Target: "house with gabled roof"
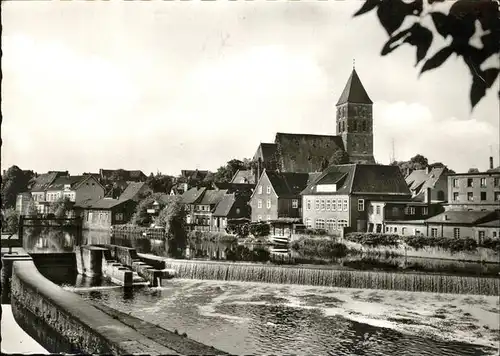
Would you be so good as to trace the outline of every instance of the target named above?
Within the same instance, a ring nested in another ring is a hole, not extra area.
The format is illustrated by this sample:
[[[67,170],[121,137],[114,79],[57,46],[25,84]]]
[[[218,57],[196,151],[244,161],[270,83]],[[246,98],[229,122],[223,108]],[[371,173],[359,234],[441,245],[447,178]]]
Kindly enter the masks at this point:
[[[182,203],[185,205],[186,217],[186,221],[188,225],[194,224],[194,218],[195,208],[197,204],[201,199],[207,188],[201,187],[193,187],[182,194],[181,199]]]
[[[136,170],[114,169],[100,169],[99,172],[100,177],[103,184],[108,182],[116,178],[119,180],[123,180],[127,182],[141,182],[146,181],[147,177],[141,170]]]
[[[46,201],[50,203],[54,202],[62,198],[67,198],[71,201],[77,203],[88,200],[96,200],[104,198],[105,190],[103,186],[99,183],[95,177],[90,175],[86,176],[62,176],[54,180],[46,189]]]
[[[259,178],[264,170],[276,170],[284,172],[299,172],[304,173],[322,171],[332,164],[341,163],[346,155],[348,163],[375,163],[373,152],[373,113],[372,109],[373,103],[366,91],[354,67],[336,106],[336,122],[332,126],[336,128],[337,135],[322,135],[287,133],[278,132],[273,143],[261,143],[258,147],[253,159],[256,163],[256,174]]]
[[[300,197],[300,192],[316,177],[318,173],[303,173],[281,172],[264,170],[250,198],[251,214],[251,220],[255,222],[258,221],[266,221],[277,220],[280,218],[300,218],[301,214],[302,204]]]
[[[101,199],[88,199],[75,203],[74,208],[77,213],[82,219],[82,228],[88,230],[109,230],[110,226],[128,223],[134,213],[137,204],[138,203],[130,199],[121,199],[103,198]]]
[[[254,173],[252,170],[238,170],[233,177],[231,181],[232,184],[248,184],[255,185],[256,181]]]
[[[405,179],[412,193],[412,199],[416,201],[423,201],[428,200],[436,202],[446,202],[448,199],[447,195],[448,189],[448,170],[444,167],[437,167],[430,169],[428,166],[426,169],[418,170],[413,170]],[[430,193],[429,197],[425,196]]]
[[[367,231],[368,215],[368,208],[370,201],[408,201],[411,197],[411,193],[398,167],[394,166],[370,164],[347,164],[330,166],[301,192],[302,200],[302,219],[307,228],[312,228],[320,230],[325,230],[333,234],[341,234],[345,231]]]
[[[225,231],[228,225],[228,221],[235,219],[246,219],[250,220],[250,207],[248,204],[248,200],[243,196],[236,193],[230,193],[224,195],[222,199],[217,205],[212,215],[212,231]]]
[[[151,193],[153,192],[151,188],[145,183],[147,182],[129,182],[126,188],[125,189],[120,195],[118,199],[122,200],[126,200],[129,199],[138,202],[142,196],[146,194]]]

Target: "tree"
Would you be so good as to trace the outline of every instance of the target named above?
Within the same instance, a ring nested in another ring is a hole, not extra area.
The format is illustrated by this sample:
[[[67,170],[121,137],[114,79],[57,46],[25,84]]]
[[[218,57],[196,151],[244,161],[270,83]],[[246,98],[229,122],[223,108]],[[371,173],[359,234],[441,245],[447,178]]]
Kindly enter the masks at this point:
[[[17,196],[20,193],[27,191],[29,183],[33,176],[33,172],[28,172],[22,171],[19,167],[14,165],[10,167],[2,177],[1,188],[2,207],[5,209],[15,207]]]
[[[186,213],[184,206],[180,197],[176,196],[170,198],[154,221],[156,225],[164,227],[167,235],[169,250],[173,256],[179,257],[187,245],[187,236],[185,222]]]
[[[479,173],[479,169],[475,168],[470,168],[468,171],[468,173]]]
[[[397,165],[400,169],[404,176],[405,176],[415,170],[419,170],[428,168],[430,169],[440,167],[445,169],[449,173],[456,173],[447,167],[447,166],[440,162],[429,164],[427,158],[422,155],[417,154],[408,161],[395,161],[390,164],[393,165]]]
[[[72,210],[73,208],[74,203],[67,197],[63,197],[51,204],[50,211],[54,214],[56,218],[63,218],[67,217]]]
[[[228,161],[226,165],[219,167],[217,171],[214,176],[214,182],[226,183],[230,182],[238,170],[246,170],[250,169],[252,164],[250,159],[245,159],[242,161],[237,159],[233,159]]]
[[[15,208],[8,208],[7,210],[6,208],[4,215],[2,215],[3,220],[2,223],[2,230],[3,230],[10,233],[17,233],[18,231],[19,220],[19,216]]]
[[[359,10],[355,13],[354,17],[367,13],[375,9],[379,20],[389,37],[382,49],[381,55],[386,56],[404,43],[416,47],[416,65],[423,63],[420,74],[443,65],[448,58],[454,54],[462,58],[472,77],[472,83],[470,91],[470,101],[472,109],[486,95],[486,91],[491,88],[498,76],[499,68],[490,66],[482,69],[486,61],[500,52],[500,23],[498,2],[491,0],[462,0],[446,2],[442,0],[366,0]],[[432,24],[436,29],[438,34],[446,41],[450,36],[451,41],[431,56],[427,55],[434,37],[431,27],[423,20],[430,17]],[[483,32],[479,37],[476,33],[476,21],[480,24]],[[445,13],[440,11],[445,4],[450,4],[449,13]],[[480,40],[481,44],[478,48],[471,40],[474,36]],[[409,24],[407,28],[402,28],[403,24]]]
[[[160,210],[164,205],[161,198],[164,196],[164,193],[154,193],[152,194],[145,194],[141,196],[134,213],[131,219],[131,223],[135,225],[141,226],[145,226],[149,225],[152,221],[151,214],[147,213],[147,209],[151,208],[152,204],[156,201],[160,202]]]
[[[146,183],[151,190],[155,193],[168,193],[172,189],[173,183],[173,177],[168,175],[164,175],[159,172],[155,175],[152,174],[147,178]]]

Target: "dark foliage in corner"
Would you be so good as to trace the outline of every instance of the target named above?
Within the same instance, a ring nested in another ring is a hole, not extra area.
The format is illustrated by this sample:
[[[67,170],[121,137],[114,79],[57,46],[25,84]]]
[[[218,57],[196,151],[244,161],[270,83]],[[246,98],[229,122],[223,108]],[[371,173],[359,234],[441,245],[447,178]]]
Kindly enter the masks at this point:
[[[499,5],[497,1],[491,0],[461,0],[447,2],[443,0],[366,0],[362,6],[353,16],[358,16],[372,11],[376,11],[380,23],[386,31],[389,37],[382,49],[381,55],[386,56],[404,43],[416,47],[416,65],[423,63],[420,74],[439,67],[445,63],[448,58],[454,54],[463,59],[472,76],[472,83],[470,91],[470,102],[473,109],[482,98],[498,77],[499,69],[494,67],[482,68],[487,60],[500,52],[500,28]],[[429,16],[437,32],[444,40],[451,38],[450,43],[429,57],[428,52],[435,35],[423,19]],[[482,29],[481,34],[476,34],[476,20]],[[438,11],[443,8],[450,3],[449,13]],[[481,44],[477,47],[472,43],[470,39],[478,39]],[[402,28],[403,23],[412,23],[408,27]]]

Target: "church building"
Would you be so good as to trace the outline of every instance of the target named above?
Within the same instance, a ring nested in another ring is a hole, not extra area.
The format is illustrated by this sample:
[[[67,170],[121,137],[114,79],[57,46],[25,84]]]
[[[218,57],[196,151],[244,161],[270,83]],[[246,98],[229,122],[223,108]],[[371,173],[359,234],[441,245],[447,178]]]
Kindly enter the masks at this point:
[[[252,159],[256,162],[257,177],[259,177],[263,170],[275,170],[283,172],[321,172],[332,164],[355,163],[375,163],[373,152],[373,103],[363,86],[354,67],[352,72],[342,93],[336,105],[336,122],[337,136],[325,135],[277,133],[274,143],[261,143]]]

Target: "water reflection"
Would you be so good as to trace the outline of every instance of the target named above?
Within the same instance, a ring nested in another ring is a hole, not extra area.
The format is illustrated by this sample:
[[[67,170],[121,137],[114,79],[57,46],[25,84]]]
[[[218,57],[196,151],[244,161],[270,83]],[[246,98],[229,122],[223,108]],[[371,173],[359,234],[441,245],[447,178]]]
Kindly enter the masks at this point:
[[[497,276],[500,271],[500,264],[496,263],[465,262],[461,261],[408,257],[352,255],[340,258],[319,258],[315,256],[306,256],[284,245],[254,245],[235,242],[203,242],[199,243],[192,243],[187,254],[188,258],[214,260],[268,262],[291,265],[302,264],[328,265],[357,270],[406,271],[429,272],[475,276]],[[125,236],[113,236],[107,231],[83,231],[81,236],[77,236],[75,230],[64,228],[62,229],[27,230],[25,234],[24,246],[27,251],[36,253],[69,252],[73,251],[74,247],[83,244],[115,244],[135,248],[138,252],[156,254],[154,255],[169,257],[165,241],[147,238],[139,234],[132,234]]]

